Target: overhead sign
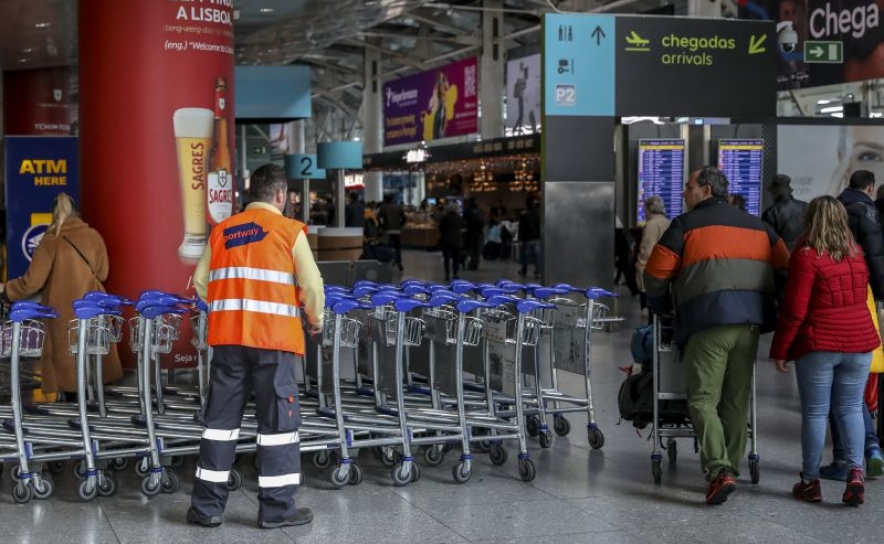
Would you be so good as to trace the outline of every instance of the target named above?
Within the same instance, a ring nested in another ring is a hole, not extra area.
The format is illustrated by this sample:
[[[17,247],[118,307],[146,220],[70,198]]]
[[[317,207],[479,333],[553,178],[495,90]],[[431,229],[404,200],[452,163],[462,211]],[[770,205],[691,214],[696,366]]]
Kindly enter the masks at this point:
[[[61,192],[68,193],[79,205],[79,164],[78,141],[77,137],[6,137],[6,161],[7,245],[8,250],[7,269],[9,279],[21,276],[26,271],[37,248],[52,219],[52,205],[55,198]]]
[[[326,179],[326,173],[324,169],[318,168],[317,154],[297,154],[286,156],[286,168],[287,176],[293,179]]]
[[[774,23],[711,19],[583,14],[549,14],[544,17],[545,114],[550,115],[635,116],[639,115],[686,116],[773,117],[776,111],[776,39]]]
[[[837,41],[804,41],[804,58],[806,63],[843,63],[843,42]]]

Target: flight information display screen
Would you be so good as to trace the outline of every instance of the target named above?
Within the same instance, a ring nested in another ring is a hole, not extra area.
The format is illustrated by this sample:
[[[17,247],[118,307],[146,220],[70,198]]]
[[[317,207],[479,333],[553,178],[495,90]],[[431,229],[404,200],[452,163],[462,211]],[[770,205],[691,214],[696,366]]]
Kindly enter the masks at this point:
[[[683,199],[682,195],[685,179],[685,139],[640,139],[639,143],[638,164],[638,180],[639,184],[638,199],[638,213],[639,223],[646,220],[643,203],[645,199],[651,196],[659,196],[664,202],[666,209],[666,215],[671,219],[683,213]]]
[[[760,216],[763,169],[763,154],[764,140],[760,139],[719,139],[718,166],[729,180],[729,195],[740,195],[745,199],[747,212],[756,216]]]

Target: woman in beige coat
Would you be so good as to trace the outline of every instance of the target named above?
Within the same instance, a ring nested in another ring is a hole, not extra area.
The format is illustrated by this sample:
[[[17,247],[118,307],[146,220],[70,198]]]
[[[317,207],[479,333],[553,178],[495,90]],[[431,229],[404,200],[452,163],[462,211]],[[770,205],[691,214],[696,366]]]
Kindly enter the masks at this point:
[[[11,280],[4,286],[0,283],[0,292],[11,302],[30,298],[40,293],[41,303],[57,310],[59,318],[48,321],[48,330],[40,363],[42,375],[42,390],[50,399],[58,392],[77,393],[75,358],[69,351],[67,327],[70,320],[75,319],[72,302],[91,290],[104,291],[102,283],[106,280],[109,270],[106,246],[100,234],[81,219],[73,201],[67,194],[60,193],[53,203],[53,221],[36,250],[28,270],[19,278]],[[110,353],[103,358],[103,377],[106,384],[122,378],[122,367],[115,347],[112,343]]]
[[[671,222],[665,215],[665,204],[659,196],[650,196],[643,202],[646,219],[636,259],[636,277],[641,297],[642,311],[646,309],[645,290],[643,282],[643,272],[653,248],[668,228]]]

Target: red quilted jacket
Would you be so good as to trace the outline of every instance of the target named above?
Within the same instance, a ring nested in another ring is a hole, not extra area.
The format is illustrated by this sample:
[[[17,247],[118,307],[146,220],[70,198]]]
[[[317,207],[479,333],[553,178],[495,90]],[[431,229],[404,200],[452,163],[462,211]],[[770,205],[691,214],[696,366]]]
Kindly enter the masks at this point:
[[[770,354],[771,359],[795,360],[812,351],[823,351],[847,353],[859,353],[870,352],[880,344],[880,339],[874,327],[867,304],[869,273],[861,251],[836,263],[828,254],[818,255],[814,249],[803,245],[792,254],[789,264],[789,277],[784,304],[779,313],[779,319]]]

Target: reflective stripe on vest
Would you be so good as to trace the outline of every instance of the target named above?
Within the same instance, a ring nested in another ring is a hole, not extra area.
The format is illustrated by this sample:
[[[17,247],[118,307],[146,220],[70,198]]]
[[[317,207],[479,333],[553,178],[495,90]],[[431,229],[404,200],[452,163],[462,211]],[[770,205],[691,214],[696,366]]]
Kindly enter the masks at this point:
[[[226,268],[221,268],[211,271],[209,277],[209,282],[227,279],[245,279],[263,281],[288,285],[292,285],[296,282],[293,274],[279,271],[248,267],[228,267]]]
[[[286,317],[300,317],[300,312],[299,308],[294,306],[272,302],[246,299],[223,299],[210,302],[209,307],[209,312],[224,311],[243,311],[275,315]]]

